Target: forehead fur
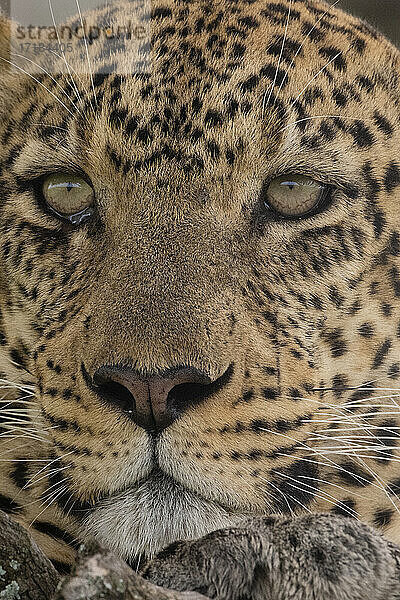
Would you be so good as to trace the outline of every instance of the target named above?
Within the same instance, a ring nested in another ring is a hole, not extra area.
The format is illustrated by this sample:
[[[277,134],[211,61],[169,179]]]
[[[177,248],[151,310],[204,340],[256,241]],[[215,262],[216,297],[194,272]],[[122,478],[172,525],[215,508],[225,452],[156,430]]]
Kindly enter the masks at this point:
[[[338,129],[350,152],[371,147],[374,138],[367,122],[332,122],[334,115],[356,120],[364,115],[363,105],[368,98],[370,109],[387,106],[397,92],[398,53],[384,38],[360,21],[324,3],[296,1],[290,2],[160,2],[152,3],[151,15],[135,3],[115,2],[110,9],[99,10],[86,16],[88,23],[117,25],[137,18],[150,19],[151,47],[145,44],[141,50],[148,60],[144,74],[121,75],[134,60],[130,45],[122,41],[120,52],[103,59],[103,41],[97,39],[88,47],[93,78],[83,74],[85,86],[78,94],[67,76],[60,79],[66,95],[50,80],[39,76],[39,85],[14,75],[6,79],[3,101],[12,129],[18,123],[29,125],[29,138],[33,138],[36,128],[33,122],[46,120],[68,128],[68,137],[53,131],[52,136],[70,161],[79,152],[88,170],[104,168],[103,157],[106,150],[114,168],[134,178],[137,173],[157,170],[158,184],[174,169],[175,176],[168,182],[190,178],[192,174],[225,178],[238,169],[264,178],[268,159],[278,147],[295,155],[299,147],[299,133],[313,128],[307,119],[317,119],[315,129],[321,128],[321,117],[326,114],[327,124],[322,126],[322,142],[329,142],[331,127]],[[68,58],[71,69],[82,70],[82,62],[87,60],[82,42]],[[47,151],[32,144],[30,155],[44,159]],[[311,151],[318,142],[311,133],[308,147]],[[371,110],[372,121],[383,127],[379,116]],[[19,102],[8,92],[15,87]],[[66,143],[60,143],[60,137],[67,137]],[[298,128],[288,125],[300,121]],[[47,91],[50,83],[53,95]],[[373,103],[370,91],[375,91]],[[308,150],[302,143],[302,153]]]

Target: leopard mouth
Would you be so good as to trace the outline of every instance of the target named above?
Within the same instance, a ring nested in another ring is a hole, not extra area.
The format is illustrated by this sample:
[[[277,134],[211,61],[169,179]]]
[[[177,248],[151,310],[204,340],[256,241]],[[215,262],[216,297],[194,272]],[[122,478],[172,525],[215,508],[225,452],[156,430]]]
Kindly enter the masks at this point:
[[[155,469],[147,478],[140,481],[134,486],[100,500],[86,516],[82,523],[82,529],[85,536],[93,537],[99,542],[132,564],[135,564],[144,557],[150,558],[175,541],[197,539],[215,530],[235,525],[248,516],[247,514],[238,514],[216,502],[204,498],[185,487],[160,469]]]

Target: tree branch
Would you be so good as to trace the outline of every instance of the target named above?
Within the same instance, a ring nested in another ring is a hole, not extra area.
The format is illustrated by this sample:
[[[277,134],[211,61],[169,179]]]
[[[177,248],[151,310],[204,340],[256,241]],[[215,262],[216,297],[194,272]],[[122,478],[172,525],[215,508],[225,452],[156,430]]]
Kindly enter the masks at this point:
[[[113,600],[209,600],[205,597],[193,592],[178,592],[161,588],[150,583],[138,575],[124,562],[111,553],[100,550],[94,554],[82,559],[76,569],[74,574],[64,580],[54,600],[98,600],[102,599]]]
[[[24,528],[15,522],[7,515],[0,511],[0,600],[173,600],[209,600],[205,597],[193,592],[177,592],[155,586],[138,575],[123,561],[111,553],[95,545],[90,545],[74,569],[73,574],[61,580],[59,574]]]
[[[57,571],[22,526],[13,521],[4,513],[0,511],[0,598],[6,600],[49,600],[53,594],[60,578]]]

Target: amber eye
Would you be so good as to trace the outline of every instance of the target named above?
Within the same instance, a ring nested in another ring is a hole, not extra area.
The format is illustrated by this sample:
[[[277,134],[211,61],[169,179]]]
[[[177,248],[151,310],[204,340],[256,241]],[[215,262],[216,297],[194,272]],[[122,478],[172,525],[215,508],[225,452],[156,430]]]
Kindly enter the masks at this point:
[[[300,217],[312,212],[325,201],[330,191],[330,186],[321,183],[307,176],[296,174],[288,174],[276,178],[267,186],[265,202],[267,206],[283,216],[288,217]]]
[[[43,181],[42,190],[45,201],[48,207],[58,216],[75,224],[79,224],[84,220],[92,216],[94,200],[94,191],[90,184],[81,177],[69,174],[60,173],[56,173],[49,176]]]

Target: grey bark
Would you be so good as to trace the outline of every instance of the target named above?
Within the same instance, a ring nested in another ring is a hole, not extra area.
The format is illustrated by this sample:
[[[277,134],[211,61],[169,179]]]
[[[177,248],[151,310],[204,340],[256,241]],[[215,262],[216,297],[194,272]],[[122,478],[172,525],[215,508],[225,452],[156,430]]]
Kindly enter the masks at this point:
[[[48,600],[52,597],[60,577],[57,571],[31,538],[25,529],[13,521],[4,513],[0,511],[0,600]]]
[[[104,551],[99,551],[94,554],[82,559],[74,574],[63,581],[54,600],[98,600],[102,599],[113,600],[208,600],[203,596],[193,592],[177,592],[159,587],[150,583],[137,574],[124,562],[111,553]]]
[[[0,510],[0,600],[174,600],[208,600],[204,596],[190,592],[177,592],[159,587],[145,580],[137,574],[124,562],[111,553],[96,546],[89,547],[86,551],[86,555],[81,557],[71,576],[61,579],[59,574],[34,541],[26,530]]]

